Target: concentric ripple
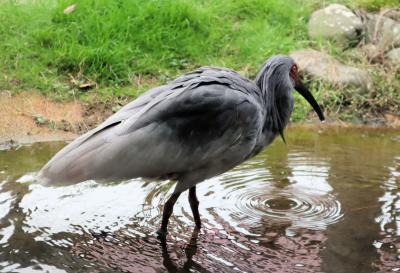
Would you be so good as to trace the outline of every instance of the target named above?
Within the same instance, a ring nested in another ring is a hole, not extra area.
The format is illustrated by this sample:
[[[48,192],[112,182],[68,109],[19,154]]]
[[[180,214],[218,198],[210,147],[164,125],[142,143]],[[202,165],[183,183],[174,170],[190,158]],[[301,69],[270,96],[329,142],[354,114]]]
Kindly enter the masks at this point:
[[[261,224],[283,224],[288,226],[291,230],[299,228],[324,229],[329,225],[338,221],[343,215],[340,203],[332,192],[332,188],[328,182],[329,167],[305,158],[305,154],[292,154],[284,169],[289,170],[282,173],[275,170],[262,168],[254,162],[242,165],[241,171],[237,169],[223,175],[220,182],[215,180],[215,184],[222,183],[224,187],[213,190],[229,201],[230,207],[226,208],[240,226],[246,226],[250,230],[254,227]]]
[[[313,228],[317,229],[322,228],[339,220],[342,216],[340,204],[332,194],[315,194],[315,192],[295,191],[284,190],[278,191],[260,190],[250,190],[242,191],[236,198],[235,208],[243,215],[246,215],[246,220],[253,221],[260,218],[267,221],[284,222],[290,223],[292,227]]]

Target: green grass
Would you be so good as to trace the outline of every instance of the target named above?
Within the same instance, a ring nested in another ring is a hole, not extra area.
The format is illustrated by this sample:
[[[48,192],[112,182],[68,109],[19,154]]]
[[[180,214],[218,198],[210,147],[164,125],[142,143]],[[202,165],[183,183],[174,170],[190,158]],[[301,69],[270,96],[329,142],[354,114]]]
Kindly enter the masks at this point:
[[[103,1],[85,0],[78,2],[76,11],[70,14],[63,14],[63,9],[74,2],[62,1],[57,4],[51,1],[42,1],[18,5],[12,2],[3,3],[0,12],[1,21],[5,23],[0,31],[3,42],[0,46],[3,68],[8,75],[12,75],[26,85],[45,90],[49,89],[54,78],[70,74],[87,77],[105,85],[125,85],[130,83],[133,76],[140,74],[151,76],[168,78],[187,68],[209,64],[230,66],[237,69],[247,66],[251,67],[253,73],[267,57],[277,52],[287,53],[292,49],[299,47],[306,38],[305,17],[309,12],[305,6],[294,0],[281,2],[260,0],[236,1],[152,0],[148,1],[136,0]]]
[[[352,7],[359,7],[365,9],[369,11],[378,11],[382,8],[386,8],[399,7],[399,1],[397,0],[358,0],[354,1],[350,0],[344,0],[343,2],[349,6]]]
[[[247,76],[253,77],[262,63],[270,56],[276,54],[287,54],[292,50],[316,45],[308,40],[306,27],[308,19],[312,11],[324,4],[319,1],[291,0],[283,1],[267,0],[121,0],[39,1],[0,1],[0,89],[14,91],[32,89],[60,98],[76,96],[86,100],[89,94],[95,92],[105,97],[115,96],[119,97],[130,96],[134,97],[152,86],[164,83],[179,74],[202,65],[226,66],[240,71]],[[353,6],[358,5],[372,10],[387,5],[395,5],[396,0],[359,0],[355,2],[343,0]],[[85,93],[79,92],[77,84],[93,80],[101,88]],[[295,121],[303,118],[310,108],[301,102],[294,116]],[[77,4],[76,11],[64,15],[63,10],[73,3]]]

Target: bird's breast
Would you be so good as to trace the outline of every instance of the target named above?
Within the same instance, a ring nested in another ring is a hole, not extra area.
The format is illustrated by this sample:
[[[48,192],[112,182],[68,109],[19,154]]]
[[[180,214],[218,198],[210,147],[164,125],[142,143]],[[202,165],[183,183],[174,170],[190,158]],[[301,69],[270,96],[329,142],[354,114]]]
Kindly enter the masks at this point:
[[[274,132],[268,130],[263,132],[262,132],[257,140],[256,145],[255,145],[250,157],[252,157],[256,155],[262,151],[265,147],[272,143],[275,138],[276,138],[277,134],[278,133]]]

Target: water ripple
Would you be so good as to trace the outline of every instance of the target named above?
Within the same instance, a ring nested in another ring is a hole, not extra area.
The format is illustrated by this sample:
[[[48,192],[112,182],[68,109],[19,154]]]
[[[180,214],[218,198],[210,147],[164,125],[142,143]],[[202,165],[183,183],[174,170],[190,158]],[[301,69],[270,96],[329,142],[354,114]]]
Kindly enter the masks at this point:
[[[318,195],[304,191],[291,191],[289,190],[269,191],[257,189],[245,190],[240,193],[234,193],[236,200],[235,206],[237,214],[245,215],[246,220],[250,222],[260,218],[260,217],[270,221],[291,223],[292,227],[323,229],[330,224],[337,222],[343,215],[341,211],[341,207],[340,202],[336,200],[335,196],[328,194]]]

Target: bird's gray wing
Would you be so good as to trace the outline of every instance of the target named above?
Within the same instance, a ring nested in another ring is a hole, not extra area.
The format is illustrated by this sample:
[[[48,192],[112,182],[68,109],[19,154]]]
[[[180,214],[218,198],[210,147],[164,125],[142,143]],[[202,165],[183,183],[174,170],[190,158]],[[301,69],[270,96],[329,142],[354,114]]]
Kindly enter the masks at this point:
[[[138,177],[163,177],[171,175],[183,180],[203,179],[224,171],[243,161],[251,152],[261,127],[261,112],[259,103],[250,92],[258,92],[257,87],[248,80],[244,82],[229,70],[204,68],[183,76],[168,85],[147,94],[156,94],[144,103],[146,98],[140,98],[122,109],[89,134],[68,145],[64,150],[45,166],[42,172],[45,176],[57,175],[58,179],[73,183],[89,179],[104,179]],[[200,174],[198,170],[208,170]]]
[[[70,148],[63,151],[67,152],[71,151],[75,148],[79,146],[86,141],[91,138],[95,135],[128,119],[142,108],[146,106],[150,101],[158,97],[160,99],[163,95],[167,95],[168,86],[161,86],[149,90],[136,99],[126,105],[95,128],[87,132],[76,139],[71,145],[67,146]],[[65,155],[65,153],[61,154],[58,155]]]
[[[130,118],[134,119],[138,114],[141,109],[149,105],[162,100],[173,93],[178,90],[203,81],[219,79],[217,80],[222,83],[227,82],[234,88],[244,91],[250,91],[258,95],[257,88],[254,83],[232,70],[224,68],[210,67],[202,67],[198,69],[183,75],[179,77],[167,85],[160,86],[149,90],[131,102],[126,105],[95,128],[89,131],[78,138],[67,147],[70,149],[64,149],[62,153],[58,153],[59,156],[63,155],[67,152],[73,150],[95,135]],[[237,83],[238,80],[241,83]]]

